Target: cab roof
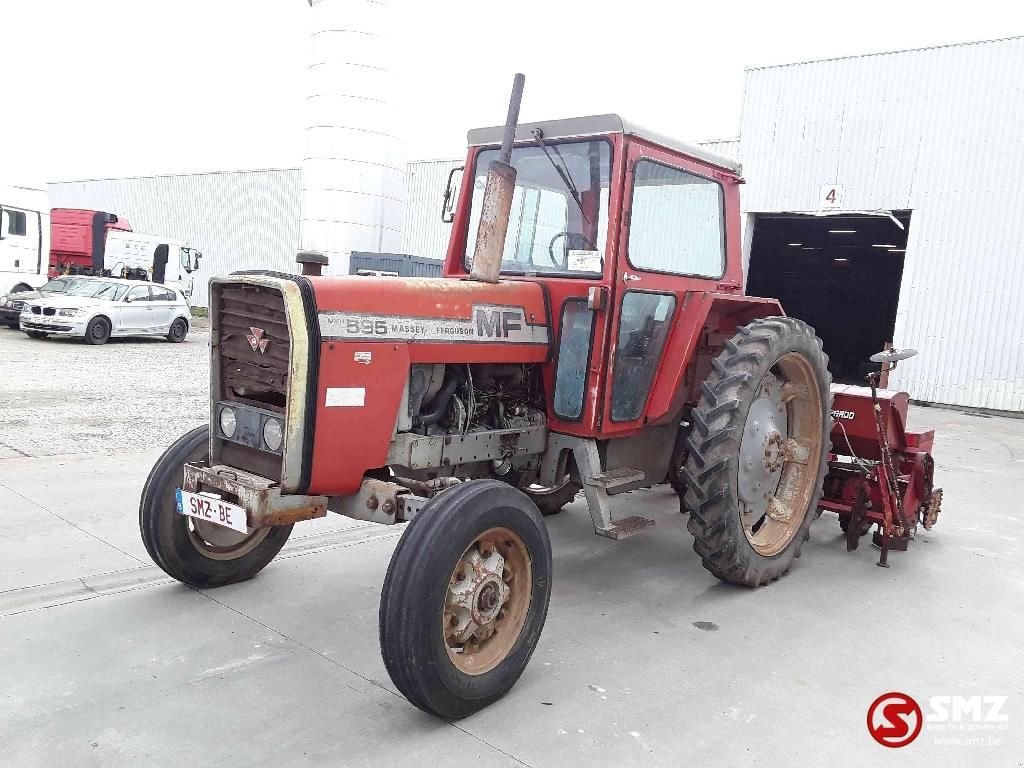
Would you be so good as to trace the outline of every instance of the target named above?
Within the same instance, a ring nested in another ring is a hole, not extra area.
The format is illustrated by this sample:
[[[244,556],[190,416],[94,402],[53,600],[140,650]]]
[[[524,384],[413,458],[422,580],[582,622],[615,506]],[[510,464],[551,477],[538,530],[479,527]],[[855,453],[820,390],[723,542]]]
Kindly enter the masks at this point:
[[[540,127],[544,140],[550,140],[606,134],[622,134],[636,137],[740,175],[742,174],[742,165],[737,161],[709,150],[699,145],[665,136],[628,122],[614,113],[529,123],[521,123],[517,126],[515,141],[525,143],[533,142],[532,130]],[[500,145],[504,131],[504,126],[470,129],[467,137],[469,146]]]

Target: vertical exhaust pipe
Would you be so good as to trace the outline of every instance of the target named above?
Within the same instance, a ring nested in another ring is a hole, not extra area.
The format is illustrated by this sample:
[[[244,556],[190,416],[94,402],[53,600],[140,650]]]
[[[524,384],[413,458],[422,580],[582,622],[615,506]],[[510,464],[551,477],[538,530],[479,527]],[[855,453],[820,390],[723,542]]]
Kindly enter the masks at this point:
[[[516,171],[510,164],[512,147],[516,131],[525,78],[524,74],[516,73],[514,79],[499,159],[490,163],[481,209],[481,214],[472,262],[470,279],[490,283],[498,283],[515,187]]]

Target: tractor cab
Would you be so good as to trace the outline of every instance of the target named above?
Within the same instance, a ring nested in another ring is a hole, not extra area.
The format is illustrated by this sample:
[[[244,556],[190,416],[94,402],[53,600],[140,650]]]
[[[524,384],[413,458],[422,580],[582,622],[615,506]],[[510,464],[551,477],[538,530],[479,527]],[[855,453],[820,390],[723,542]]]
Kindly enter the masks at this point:
[[[550,309],[555,363],[545,374],[551,424],[564,433],[614,436],[634,432],[648,423],[670,420],[679,407],[680,373],[701,340],[703,321],[716,294],[737,298],[741,288],[739,200],[740,164],[703,148],[646,131],[611,114],[517,125],[508,163],[516,171],[499,270],[501,280],[541,283]],[[489,170],[501,154],[502,127],[471,130],[468,135],[469,150],[453,215],[453,227],[443,275],[463,279],[472,274],[474,246],[480,235]],[[726,332],[749,320],[746,309],[765,302],[757,299],[729,305],[735,315]],[[779,313],[777,306],[756,315]]]

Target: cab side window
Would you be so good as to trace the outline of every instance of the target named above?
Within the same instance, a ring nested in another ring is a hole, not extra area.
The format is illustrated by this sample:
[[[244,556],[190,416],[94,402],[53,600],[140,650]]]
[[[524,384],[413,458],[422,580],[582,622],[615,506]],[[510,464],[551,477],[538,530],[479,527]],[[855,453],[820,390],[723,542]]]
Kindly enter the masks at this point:
[[[8,210],[8,230],[7,234],[14,236],[26,236],[27,232],[27,217],[25,211]]]
[[[629,262],[635,269],[712,278],[721,278],[725,270],[724,190],[720,184],[712,180],[646,159],[641,159],[635,164],[628,247]]]

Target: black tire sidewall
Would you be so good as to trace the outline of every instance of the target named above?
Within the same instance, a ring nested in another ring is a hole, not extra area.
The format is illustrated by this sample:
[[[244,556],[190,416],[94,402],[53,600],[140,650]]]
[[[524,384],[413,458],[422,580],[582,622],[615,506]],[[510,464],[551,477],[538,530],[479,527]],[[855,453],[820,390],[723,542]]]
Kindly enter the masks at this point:
[[[275,526],[255,548],[238,558],[231,560],[214,560],[203,555],[190,540],[187,517],[176,513],[175,490],[181,486],[183,466],[186,462],[201,461],[208,459],[209,426],[203,426],[190,431],[174,442],[156,462],[145,484],[140,502],[140,531],[147,550],[157,565],[169,575],[182,582],[200,588],[219,586],[252,578],[273,559],[287,541],[293,526]]]
[[[85,339],[88,344],[95,345],[101,345],[105,343],[109,340],[111,332],[111,323],[104,317],[95,317],[88,323],[85,334]],[[102,337],[96,337],[93,332],[94,327],[101,325],[106,330]]]
[[[525,494],[499,480],[472,481],[440,494],[421,510],[404,534],[390,565],[381,604],[381,646],[390,674],[395,663],[405,668],[391,677],[406,696],[420,708],[447,718],[460,718],[479,710],[504,695],[520,677],[536,647],[546,618],[551,589],[552,565],[550,542],[539,512]],[[514,530],[522,540],[531,559],[532,591],[530,607],[521,631],[511,651],[493,670],[480,675],[466,675],[451,663],[443,637],[443,608],[451,575],[464,552],[481,533],[496,526]]]
[[[177,318],[171,325],[167,338],[173,343],[178,343],[183,342],[187,335],[188,331],[188,323],[182,318]]]

